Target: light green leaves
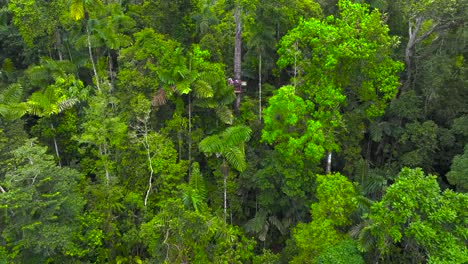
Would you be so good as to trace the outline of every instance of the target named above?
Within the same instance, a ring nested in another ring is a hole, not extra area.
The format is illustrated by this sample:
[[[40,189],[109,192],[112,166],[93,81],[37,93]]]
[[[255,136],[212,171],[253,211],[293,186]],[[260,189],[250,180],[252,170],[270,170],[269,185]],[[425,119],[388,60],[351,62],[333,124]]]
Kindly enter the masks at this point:
[[[424,258],[430,262],[438,260],[448,263],[463,263],[467,261],[466,246],[466,221],[467,217],[466,210],[468,206],[468,195],[460,193],[455,193],[450,190],[441,192],[435,176],[425,176],[421,169],[412,169],[404,168],[400,173],[394,184],[388,188],[386,193],[381,201],[373,205],[369,214],[370,224],[363,232],[370,232],[377,240],[378,248],[383,255],[390,253],[391,246],[396,243],[414,247],[420,247],[424,253]],[[362,233],[360,237],[365,237]]]
[[[70,14],[71,18],[77,21],[82,19],[84,16],[84,1],[82,0],[73,0],[70,6]]]
[[[299,254],[294,259],[292,263],[314,263],[314,259],[327,249],[337,244],[346,237],[342,232],[341,228],[351,223],[349,217],[357,207],[356,194],[353,184],[343,175],[337,173],[326,175],[317,175],[317,195],[318,202],[311,204],[311,212],[312,222],[305,224],[300,224],[294,229],[293,234],[294,240],[299,250]]]
[[[281,152],[290,155],[294,153],[305,153],[306,157],[316,162],[320,160],[325,152],[337,151],[344,142],[338,142],[337,135],[348,129],[347,118],[358,118],[359,122],[382,115],[388,101],[395,96],[398,85],[398,71],[402,68],[402,64],[392,60],[390,56],[397,39],[388,35],[388,27],[382,23],[379,11],[369,11],[367,7],[347,0],[339,1],[340,16],[336,18],[331,16],[322,20],[314,19],[300,21],[299,25],[282,38],[278,51],[280,57],[277,63],[281,68],[292,67],[294,87],[284,87],[270,99],[270,106],[265,112],[265,125],[262,138],[267,142],[275,145]],[[351,114],[342,115],[345,111]]]

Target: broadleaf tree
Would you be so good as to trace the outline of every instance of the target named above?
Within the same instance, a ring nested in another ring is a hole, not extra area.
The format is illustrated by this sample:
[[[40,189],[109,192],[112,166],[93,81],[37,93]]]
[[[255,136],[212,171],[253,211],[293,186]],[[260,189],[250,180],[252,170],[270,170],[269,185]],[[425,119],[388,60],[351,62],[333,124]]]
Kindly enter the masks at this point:
[[[363,122],[382,114],[387,104],[397,93],[398,81],[398,72],[403,65],[391,58],[392,48],[398,44],[397,38],[389,36],[389,29],[382,21],[380,12],[376,10],[370,11],[366,5],[356,4],[348,0],[343,0],[339,2],[340,15],[336,17],[330,16],[321,20],[313,18],[301,21],[299,25],[282,38],[278,51],[280,57],[277,63],[281,68],[292,68],[294,89],[289,86],[282,87],[278,93],[270,99],[270,106],[265,112],[265,126],[263,130],[263,140],[271,144],[286,143],[290,146],[289,153],[302,153],[316,163],[326,153],[328,153],[327,172],[330,172],[331,155],[332,151],[338,151],[344,142],[338,142],[337,133],[345,133],[353,128],[347,126],[347,116],[343,115],[344,111],[351,112]],[[282,120],[290,113],[276,110],[275,100],[286,93],[296,97],[296,101],[303,101],[302,105],[308,107],[296,117],[300,122],[286,128]],[[303,138],[308,130],[315,130],[310,137]],[[306,151],[312,147],[317,148],[313,153]],[[293,133],[287,133],[291,128]]]

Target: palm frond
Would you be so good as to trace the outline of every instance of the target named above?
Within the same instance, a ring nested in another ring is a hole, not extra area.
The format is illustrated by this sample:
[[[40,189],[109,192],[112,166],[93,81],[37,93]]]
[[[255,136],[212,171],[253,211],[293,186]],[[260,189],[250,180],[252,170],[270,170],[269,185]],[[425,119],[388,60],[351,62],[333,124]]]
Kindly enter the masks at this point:
[[[1,91],[0,96],[0,104],[12,104],[17,103],[20,101],[23,94],[23,90],[21,85],[19,84],[10,84],[5,90]]]
[[[152,101],[152,105],[156,107],[157,106],[161,106],[165,104],[166,104],[167,100],[166,92],[162,87],[160,90],[159,88],[153,96]]]
[[[23,103],[11,104],[8,105],[0,104],[0,116],[7,120],[15,120],[20,118],[27,112],[27,108],[26,103],[22,102]]]
[[[243,125],[240,125],[236,126],[232,126],[228,128],[223,132],[221,136],[226,145],[233,146],[235,146],[241,144],[250,140],[251,132],[253,131],[247,126]]]
[[[246,169],[247,165],[246,161],[245,160],[245,152],[238,146],[230,146],[225,149],[224,153],[223,153],[226,160],[233,168],[241,172],[242,172]]]
[[[275,226],[282,235],[284,235],[285,234],[287,229],[285,228],[283,224],[276,216],[272,215],[273,216],[268,217],[269,222]]]
[[[84,4],[83,0],[73,0],[70,6],[70,14],[71,18],[77,21],[82,19],[84,16]]]
[[[210,84],[202,80],[196,80],[196,81],[192,83],[194,94],[195,97],[198,98],[208,98],[213,97],[213,92],[212,88]]]
[[[220,153],[224,151],[224,144],[222,140],[220,139],[218,135],[212,135],[214,136],[209,136],[203,139],[199,144],[199,149],[203,152],[207,154]]]
[[[226,124],[232,124],[234,118],[233,113],[230,108],[229,108],[226,106],[217,106],[215,109],[216,114],[221,121]]]
[[[260,233],[264,228],[265,224],[269,224],[267,222],[267,216],[266,211],[261,209],[256,213],[255,217],[251,219],[244,225],[244,229],[249,233]]]
[[[62,101],[58,103],[57,107],[58,107],[59,112],[63,112],[65,110],[73,107],[78,101],[78,100],[74,98],[70,98]]]

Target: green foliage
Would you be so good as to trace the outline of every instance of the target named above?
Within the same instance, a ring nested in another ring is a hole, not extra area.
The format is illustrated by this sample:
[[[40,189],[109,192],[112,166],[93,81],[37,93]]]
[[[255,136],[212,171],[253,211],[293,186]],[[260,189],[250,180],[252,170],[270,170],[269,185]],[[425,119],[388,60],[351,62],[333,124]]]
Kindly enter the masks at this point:
[[[23,94],[23,89],[21,85],[17,84],[12,84],[5,89],[0,92],[0,115],[7,120],[13,120],[17,119],[21,117],[26,113],[27,109],[27,105],[21,101]]]
[[[207,213],[185,210],[181,200],[170,200],[152,220],[142,225],[141,235],[144,239],[145,243],[152,257],[152,261],[160,263],[178,263],[183,262],[206,263],[244,263],[250,259],[253,243],[242,236],[237,228],[224,224],[220,218],[211,215]]]
[[[362,241],[369,231],[376,241],[378,249],[384,257],[393,254],[404,254],[406,258],[415,261],[427,261],[435,263],[462,263],[467,261],[466,236],[466,208],[468,204],[468,198],[466,194],[458,193],[448,190],[441,192],[435,176],[425,176],[421,169],[413,169],[404,168],[400,173],[394,184],[389,187],[381,201],[372,205],[370,213],[367,217],[370,221],[361,234],[361,242],[364,246],[366,241]],[[408,247],[414,250],[398,252],[398,247]]]
[[[295,95],[295,88],[292,86],[283,86],[278,90],[277,94],[270,98],[269,103],[269,107],[265,110],[264,117],[264,128],[262,132],[262,139],[270,144],[276,143],[275,148],[281,153],[290,158],[294,158],[303,153],[306,157],[316,162],[321,159],[325,151],[324,145],[325,141],[325,137],[321,123],[314,120],[310,120],[310,114],[313,110],[313,104],[309,101],[305,101],[299,96]],[[331,145],[327,148],[333,148]]]
[[[235,169],[241,172],[245,170],[247,166],[245,159],[244,147],[244,143],[250,139],[251,129],[245,126],[240,125],[238,126],[233,126],[229,127],[219,135],[208,136],[200,142],[199,147],[201,151],[209,155],[214,154],[219,157],[221,156]]]
[[[80,81],[75,79],[74,76],[68,75],[66,79],[59,77],[55,80],[55,85],[50,85],[40,92],[36,92],[31,95],[27,102],[28,110],[29,114],[40,116],[49,117],[53,114],[57,114],[67,109],[72,107],[78,100],[77,98],[70,98],[69,94],[73,95],[78,94],[83,87],[83,83]]]
[[[459,155],[455,156],[452,163],[450,172],[447,173],[447,178],[450,183],[456,186],[458,191],[464,192],[468,191],[468,145],[466,145],[465,148],[463,155]]]
[[[356,241],[351,240],[344,240],[332,247],[326,249],[323,253],[318,256],[316,263],[321,264],[363,264],[365,263],[358,249]]]
[[[238,0],[118,1],[86,0],[0,0],[0,259],[0,263],[282,263],[363,263],[362,258],[346,232],[359,239],[367,263],[466,263],[466,144],[468,137],[466,43],[466,1],[462,0],[355,0]],[[232,112],[235,95],[225,79],[232,77],[234,38],[242,37],[242,80],[247,82],[239,112]],[[332,170],[340,173],[321,176],[325,153],[333,154]],[[442,177],[436,181],[416,170],[405,170],[395,177],[402,166],[417,166]],[[242,25],[241,36],[236,35],[235,13],[240,10]],[[259,88],[264,103],[264,123],[259,121]],[[360,183],[363,197],[357,194],[353,185],[339,172]],[[404,58],[406,67],[401,75],[402,65],[394,60]],[[244,234],[254,237],[259,243],[255,246]],[[454,187],[458,192],[439,190]]]
[[[62,1],[55,1],[45,2],[29,0],[16,0],[8,2],[8,9],[14,14],[13,21],[18,28],[24,40],[29,46],[33,46],[33,43],[36,38],[44,36],[51,35],[56,29],[63,11],[66,10],[65,6],[67,5]]]
[[[182,187],[182,191],[183,195],[182,200],[185,206],[189,208],[193,208],[196,212],[203,211],[207,211],[206,196],[206,188],[205,183],[200,171],[199,164],[196,162],[192,164],[192,168],[190,177],[188,185]]]
[[[279,144],[282,152],[289,151],[291,155],[297,150],[317,163],[325,152],[337,151],[346,142],[339,142],[336,134],[348,130],[359,129],[359,124],[366,120],[382,115],[388,101],[395,97],[398,84],[397,74],[403,65],[390,58],[391,50],[397,43],[397,39],[388,35],[388,28],[381,20],[380,13],[376,11],[369,12],[368,7],[346,1],[339,1],[340,15],[337,19],[331,16],[322,20],[314,19],[304,20],[295,28],[282,38],[278,51],[280,57],[277,63],[281,68],[291,67],[294,72],[293,87],[285,88],[270,99],[270,108],[265,111],[264,139],[271,144]],[[281,120],[280,111],[283,114],[291,114],[290,120]],[[348,127],[351,119],[356,119],[357,128]],[[281,121],[292,127],[286,130],[282,129]],[[341,114],[345,110],[352,113],[346,115]],[[273,120],[280,117],[276,125]]]
[[[51,255],[57,260],[65,261],[80,248],[75,236],[79,231],[78,218],[84,206],[84,201],[79,192],[78,182],[82,177],[77,171],[67,168],[60,168],[55,165],[52,157],[46,154],[46,148],[36,145],[36,141],[30,141],[13,152],[14,157],[10,162],[10,167],[7,171],[4,179],[1,184],[7,191],[0,194],[1,203],[4,213],[2,219],[2,237],[7,246],[10,260],[16,262],[28,263],[32,261],[45,262]]]
[[[356,194],[353,184],[343,175],[338,173],[327,175],[317,175],[317,187],[316,196],[319,202],[311,204],[311,212],[312,222],[305,224],[302,223],[296,226],[293,232],[294,241],[298,249],[298,255],[294,257],[291,263],[320,263],[317,258],[329,248],[337,244],[345,239],[345,234],[340,230],[344,227],[350,224],[350,215],[357,207]]]

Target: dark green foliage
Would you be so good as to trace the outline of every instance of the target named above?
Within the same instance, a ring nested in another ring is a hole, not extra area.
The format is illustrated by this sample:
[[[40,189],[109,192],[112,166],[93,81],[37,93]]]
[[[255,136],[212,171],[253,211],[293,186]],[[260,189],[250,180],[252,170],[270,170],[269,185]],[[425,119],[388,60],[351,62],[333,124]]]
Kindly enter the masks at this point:
[[[44,262],[52,256],[57,260],[65,261],[74,256],[83,255],[76,236],[80,232],[78,220],[84,205],[84,200],[81,195],[78,183],[82,177],[76,170],[65,168],[60,168],[55,165],[52,156],[45,154],[47,148],[36,145],[36,141],[27,141],[25,145],[13,151],[14,156],[10,163],[10,167],[1,183],[6,192],[1,193],[0,197],[4,213],[2,217],[2,239],[7,247],[10,259],[16,261],[24,263]]]
[[[449,182],[457,187],[457,191],[463,192],[467,192],[468,190],[468,145],[466,145],[465,148],[463,155],[459,155],[455,156],[452,163],[450,172],[447,173],[447,178]]]
[[[167,1],[145,0],[0,0],[0,263],[364,263],[465,263],[466,257],[468,149],[467,8],[466,0],[183,0]],[[236,95],[230,77],[244,80],[241,106],[233,112]],[[243,68],[233,76],[235,45],[241,39],[240,53],[236,52],[236,69]],[[423,168],[401,170],[405,166]]]

